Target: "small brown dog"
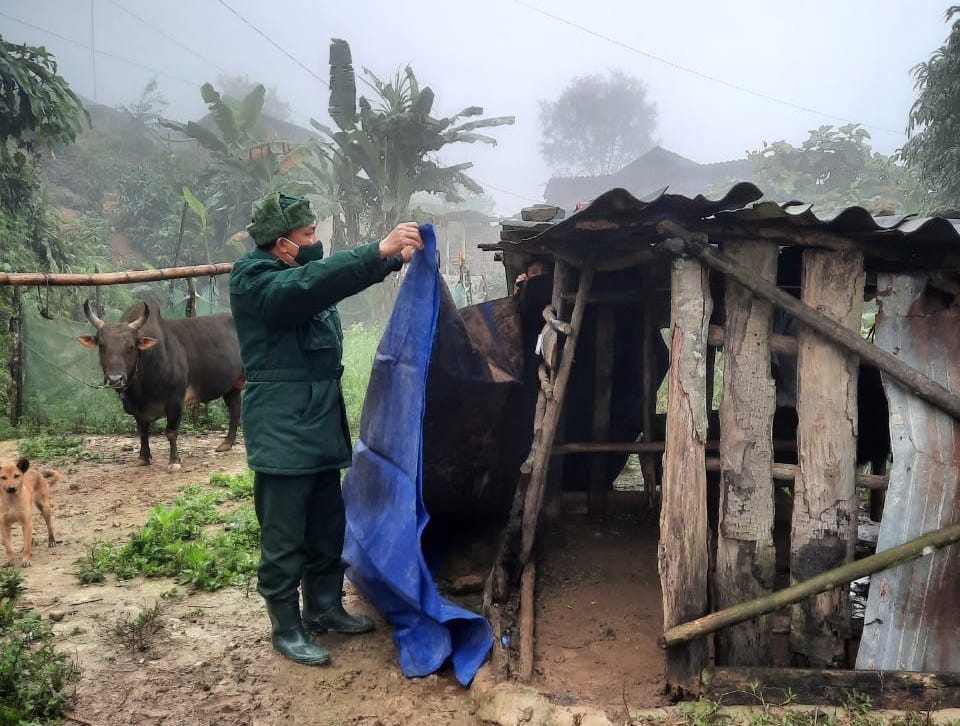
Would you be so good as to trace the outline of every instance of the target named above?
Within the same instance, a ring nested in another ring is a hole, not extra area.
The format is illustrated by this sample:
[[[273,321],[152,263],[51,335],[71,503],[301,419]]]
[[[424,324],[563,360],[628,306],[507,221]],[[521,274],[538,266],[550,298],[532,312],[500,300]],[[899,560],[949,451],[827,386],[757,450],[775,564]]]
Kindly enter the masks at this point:
[[[48,468],[40,470],[30,468],[30,462],[24,458],[17,461],[7,460],[0,461],[0,532],[6,552],[6,565],[14,565],[14,553],[12,544],[11,527],[14,523],[20,522],[23,532],[23,548],[21,566],[26,567],[31,565],[32,545],[32,512],[34,505],[42,513],[48,532],[48,543],[51,547],[56,544],[52,524],[52,516],[50,504],[50,487],[59,482],[61,475],[57,470]]]

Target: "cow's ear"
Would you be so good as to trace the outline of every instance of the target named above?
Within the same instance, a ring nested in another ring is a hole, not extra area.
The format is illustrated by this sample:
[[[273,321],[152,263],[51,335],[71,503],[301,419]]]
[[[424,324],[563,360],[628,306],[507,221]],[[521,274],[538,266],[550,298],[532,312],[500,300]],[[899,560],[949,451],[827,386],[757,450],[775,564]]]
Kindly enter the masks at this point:
[[[82,335],[77,337],[77,341],[82,345],[89,348],[94,348],[98,347],[98,343],[96,337],[91,335]]]
[[[25,473],[29,468],[30,464],[29,460],[25,458],[22,458],[17,461],[17,467],[20,471]]]
[[[142,351],[144,350],[148,350],[153,347],[158,343],[157,339],[149,336],[145,336],[140,338],[137,344],[137,348]]]

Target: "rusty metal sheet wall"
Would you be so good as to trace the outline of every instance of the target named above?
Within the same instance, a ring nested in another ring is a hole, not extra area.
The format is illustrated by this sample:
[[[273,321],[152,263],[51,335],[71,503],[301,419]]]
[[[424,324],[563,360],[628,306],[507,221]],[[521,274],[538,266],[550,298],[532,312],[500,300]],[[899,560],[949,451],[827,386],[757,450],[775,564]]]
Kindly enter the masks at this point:
[[[856,668],[864,669],[960,672],[960,546],[954,545],[872,576]],[[960,520],[958,485],[960,481],[960,425],[946,414],[939,412],[885,378],[884,383],[889,400],[893,463],[877,548],[881,551]],[[925,295],[927,276],[882,275],[878,281],[881,303],[876,330],[876,343],[952,390],[960,391],[960,336],[955,335],[960,323],[960,310],[944,302],[943,296]]]

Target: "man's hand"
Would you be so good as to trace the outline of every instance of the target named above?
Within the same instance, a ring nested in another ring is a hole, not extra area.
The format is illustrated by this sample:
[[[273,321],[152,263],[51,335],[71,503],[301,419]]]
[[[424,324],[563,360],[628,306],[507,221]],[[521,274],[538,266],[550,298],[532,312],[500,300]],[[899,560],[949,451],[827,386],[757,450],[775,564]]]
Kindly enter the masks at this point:
[[[423,243],[420,236],[417,222],[405,222],[397,225],[379,244],[380,259],[386,259],[400,254],[405,264],[412,259],[415,250],[423,250]]]

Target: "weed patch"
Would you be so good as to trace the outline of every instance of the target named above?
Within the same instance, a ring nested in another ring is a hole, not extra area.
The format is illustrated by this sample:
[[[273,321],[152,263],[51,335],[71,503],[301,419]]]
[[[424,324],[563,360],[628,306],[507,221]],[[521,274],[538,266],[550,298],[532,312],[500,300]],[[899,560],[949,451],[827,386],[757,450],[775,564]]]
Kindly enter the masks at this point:
[[[161,603],[158,599],[153,606],[146,608],[135,616],[128,613],[123,614],[105,628],[105,637],[109,640],[131,650],[139,652],[149,650],[155,639],[164,630]]]
[[[71,684],[80,679],[80,669],[76,662],[67,655],[54,650],[54,637],[49,624],[41,620],[37,613],[17,608],[14,600],[22,587],[19,572],[7,570],[0,575],[0,724],[30,724],[60,719],[72,693]]]
[[[211,476],[212,489],[197,486],[185,488],[170,506],[158,506],[153,509],[146,524],[125,543],[107,542],[94,546],[89,555],[78,561],[77,576],[81,583],[102,582],[109,573],[122,580],[140,576],[149,578],[170,577],[199,590],[214,591],[229,585],[243,585],[254,576],[258,562],[259,526],[252,508],[252,472],[235,477]]]
[[[83,436],[42,433],[22,438],[17,446],[21,456],[35,462],[48,463],[63,461],[101,461],[103,456],[86,451]]]

